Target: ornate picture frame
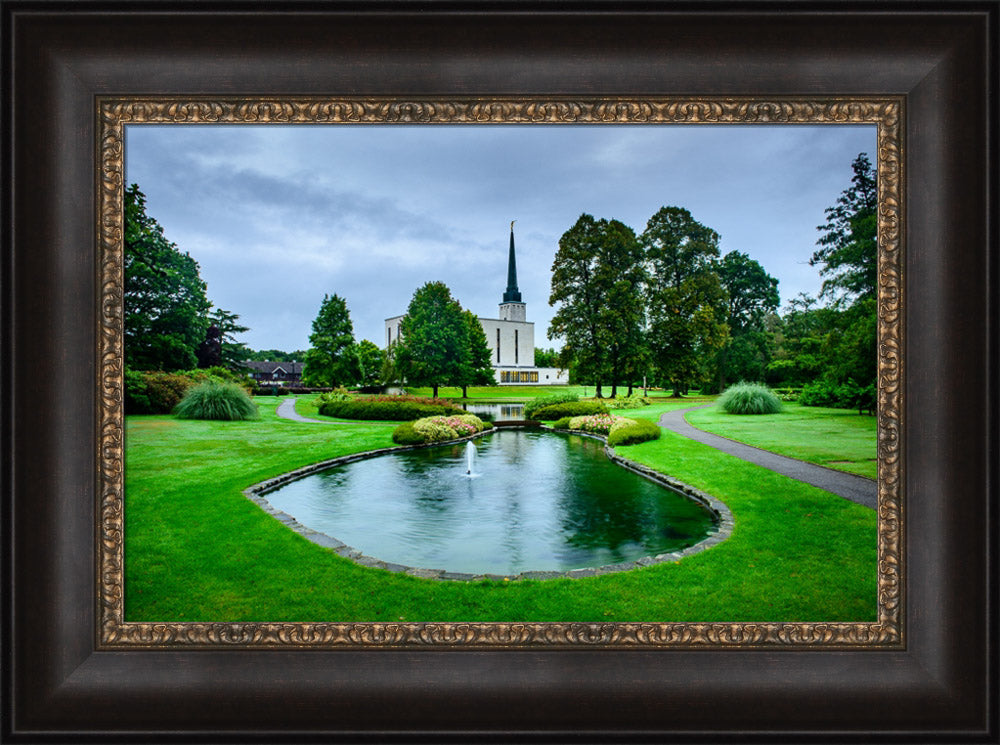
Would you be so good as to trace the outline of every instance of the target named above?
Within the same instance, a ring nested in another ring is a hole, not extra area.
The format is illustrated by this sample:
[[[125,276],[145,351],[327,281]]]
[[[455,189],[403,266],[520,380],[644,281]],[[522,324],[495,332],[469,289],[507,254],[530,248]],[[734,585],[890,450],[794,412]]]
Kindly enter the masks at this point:
[[[313,739],[403,741],[732,739],[983,742],[997,739],[997,332],[997,3],[831,9],[799,1],[776,12],[753,4],[724,8],[711,3],[675,8],[655,3],[541,5],[453,3],[289,3],[269,11],[238,1],[204,5],[73,3],[57,8],[31,0],[3,0],[4,185],[11,196],[3,224],[2,304],[3,520],[4,547],[2,733],[3,739],[304,741]],[[879,104],[881,209],[880,382],[880,620],[864,628],[788,625],[431,625],[126,624],[121,617],[121,419],[117,279],[115,128],[129,116],[308,117],[309,100],[381,117],[609,116],[866,117]]]

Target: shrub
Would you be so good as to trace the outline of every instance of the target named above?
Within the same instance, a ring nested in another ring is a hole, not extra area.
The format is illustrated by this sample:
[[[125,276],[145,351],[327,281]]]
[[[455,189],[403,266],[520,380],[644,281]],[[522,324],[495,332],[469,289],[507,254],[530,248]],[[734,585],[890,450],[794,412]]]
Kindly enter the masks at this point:
[[[478,417],[468,414],[461,415],[425,417],[412,422],[406,422],[395,429],[392,436],[394,442],[398,444],[419,444],[452,440],[467,436],[485,430],[486,426]]]
[[[191,387],[177,406],[175,410],[176,417],[184,419],[217,420],[239,420],[254,419],[258,417],[257,409],[244,389],[235,383],[209,380]]]
[[[180,373],[125,371],[124,377],[125,391],[125,410],[127,414],[169,414],[179,403],[188,389],[194,385],[194,381]]]
[[[315,404],[320,407],[324,404],[332,402],[347,401],[355,400],[353,396],[349,393],[345,387],[341,386],[332,390],[319,394],[315,400]]]
[[[606,414],[608,410],[605,404],[595,401],[576,401],[549,405],[535,410],[530,418],[526,412],[526,418],[545,421],[561,419],[559,418],[596,414]]]
[[[404,422],[398,426],[393,430],[392,437],[393,442],[400,445],[413,445],[425,443],[423,436],[414,429],[414,422]]]
[[[425,404],[407,401],[382,400],[357,398],[343,401],[330,401],[319,406],[319,414],[346,419],[403,421],[412,420],[430,416],[462,413],[461,409],[450,404],[439,405]]]
[[[820,379],[805,385],[799,396],[799,403],[806,406],[822,406],[834,408],[858,408],[860,414],[863,410],[874,411],[876,396],[874,385],[863,387],[854,381],[849,379],[842,383],[835,383],[826,379]]]
[[[762,384],[741,382],[728,388],[719,398],[718,403],[726,412],[733,414],[771,414],[780,412],[782,408],[781,401],[768,387]]]
[[[579,396],[575,394],[567,392],[562,392],[539,397],[536,398],[526,404],[524,410],[524,419],[536,419],[533,415],[539,409],[556,404],[568,403],[578,401]]]
[[[607,435],[616,420],[621,419],[621,417],[616,417],[606,414],[576,416],[571,418],[569,422],[569,429],[583,431],[598,434]]]
[[[612,408],[619,409],[626,409],[641,408],[650,405],[649,399],[641,394],[637,390],[630,395],[613,399],[608,402]]]
[[[629,445],[657,439],[661,436],[661,428],[654,422],[647,420],[634,420],[622,418],[621,422],[628,422],[619,426],[617,422],[610,430],[607,441],[610,446]]]
[[[554,422],[551,426],[556,429],[569,429],[570,427],[571,417],[564,417]]]

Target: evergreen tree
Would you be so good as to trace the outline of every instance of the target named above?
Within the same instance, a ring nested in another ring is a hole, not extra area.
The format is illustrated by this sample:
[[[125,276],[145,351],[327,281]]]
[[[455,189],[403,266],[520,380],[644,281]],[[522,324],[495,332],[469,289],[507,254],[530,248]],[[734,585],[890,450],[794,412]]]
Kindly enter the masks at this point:
[[[196,352],[205,338],[209,323],[207,316],[210,305],[206,292],[206,284],[200,277],[198,264],[189,254],[181,252],[174,243],[167,240],[160,225],[146,213],[146,199],[136,184],[131,184],[124,192],[124,354],[126,367],[135,370],[157,370],[170,371],[194,368],[197,363]]]
[[[335,294],[331,296],[325,295],[317,316],[313,322],[309,340],[311,347],[306,353],[302,380],[305,385],[320,386],[352,385],[357,382],[359,372],[357,354],[354,342],[353,326],[345,300]]]
[[[820,248],[815,251],[810,261],[811,265],[821,265],[820,275],[825,277],[821,294],[840,301],[861,298],[875,298],[877,283],[877,193],[876,174],[867,155],[861,152],[852,163],[853,172],[852,185],[841,193],[836,205],[825,210],[827,223],[816,228],[824,233],[817,242]]]
[[[433,396],[437,397],[439,386],[461,384],[468,354],[468,326],[459,303],[453,298],[447,286],[440,282],[429,282],[416,290],[401,323],[400,340],[394,344],[399,375],[411,386],[432,386]]]
[[[242,362],[249,357],[250,351],[245,344],[236,341],[235,335],[249,331],[250,328],[238,323],[240,316],[216,307],[210,314],[209,318],[211,325],[219,329],[221,342],[220,357],[220,364],[231,370],[236,370],[242,367]]]
[[[663,207],[649,220],[640,240],[645,249],[650,276],[647,288],[647,306],[649,314],[649,349],[661,379],[672,386],[675,397],[707,375],[706,362],[715,359],[717,352],[728,342],[727,307],[729,299],[717,272],[719,236],[716,232],[694,220],[689,211],[678,207]]]

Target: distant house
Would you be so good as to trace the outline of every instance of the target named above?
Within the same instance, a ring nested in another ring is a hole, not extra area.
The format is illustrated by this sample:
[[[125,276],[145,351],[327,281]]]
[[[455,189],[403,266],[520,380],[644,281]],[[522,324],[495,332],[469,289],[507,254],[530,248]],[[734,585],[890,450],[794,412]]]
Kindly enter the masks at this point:
[[[296,385],[300,384],[303,367],[303,363],[293,361],[289,362],[265,361],[245,361],[245,365],[249,370],[250,377],[262,384],[273,384]]]

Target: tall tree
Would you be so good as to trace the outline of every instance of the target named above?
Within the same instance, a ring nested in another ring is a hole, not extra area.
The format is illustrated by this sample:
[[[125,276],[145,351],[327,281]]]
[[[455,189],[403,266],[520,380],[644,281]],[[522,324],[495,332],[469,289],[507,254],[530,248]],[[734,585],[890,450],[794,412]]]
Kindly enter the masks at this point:
[[[483,326],[476,315],[469,310],[463,310],[463,315],[467,330],[467,348],[462,358],[463,362],[460,381],[463,399],[468,397],[467,391],[468,385],[492,385],[495,381],[494,373],[491,363],[491,353]]]
[[[552,267],[549,306],[559,306],[551,320],[548,332],[549,339],[562,337],[564,343],[561,354],[562,365],[569,366],[571,359],[579,380],[594,381],[599,398],[602,384],[608,373],[606,361],[602,353],[601,314],[605,304],[604,289],[598,280],[599,238],[602,229],[596,218],[584,213],[572,227],[560,237],[559,245]]]
[[[643,295],[646,274],[644,266],[644,252],[632,229],[617,220],[600,220],[598,235],[597,283],[605,300],[598,313],[599,333],[612,388],[611,397],[617,396],[617,384],[626,381],[631,395],[633,381],[642,373],[646,353],[644,333],[645,311]]]
[[[205,337],[209,324],[207,314],[210,307],[206,292],[206,283],[201,279],[197,262],[166,239],[162,227],[146,213],[146,198],[135,183],[124,192],[124,354],[126,367],[139,370],[162,370],[167,371],[194,368],[197,363],[196,351]]]
[[[468,349],[468,326],[459,303],[453,298],[447,286],[440,282],[429,282],[416,290],[401,324],[399,341],[395,344],[396,362],[400,374],[409,385],[433,387],[433,396],[437,397],[439,386],[460,383]]]
[[[671,384],[675,396],[706,375],[706,364],[728,340],[727,311],[728,297],[716,271],[719,237],[715,231],[694,220],[688,210],[672,206],[662,208],[650,218],[640,240],[645,249],[650,276],[647,288],[647,306],[649,314],[649,343],[651,356],[663,381]]]
[[[209,315],[210,324],[219,329],[221,342],[220,357],[220,364],[231,370],[236,370],[241,367],[241,363],[249,357],[250,351],[244,344],[236,340],[236,335],[247,332],[249,328],[239,323],[239,315],[216,307]]]
[[[843,191],[835,206],[825,209],[827,223],[816,228],[824,233],[817,242],[820,247],[812,255],[810,265],[820,265],[820,275],[826,277],[823,283],[821,294],[839,301],[863,298],[875,298],[877,283],[877,189],[876,174],[867,155],[861,152],[852,163],[853,176],[851,186]]]
[[[318,313],[312,324],[312,332],[309,338],[311,347],[306,353],[302,379],[304,384],[314,386],[334,386],[355,384],[358,376],[358,364],[354,340],[353,326],[345,300],[335,294],[331,296],[325,294]]]
[[[358,382],[365,388],[376,388],[382,381],[382,374],[384,363],[384,352],[375,344],[366,338],[357,343],[355,353],[358,362],[359,374]]]
[[[718,375],[719,391],[724,390],[728,380],[763,380],[767,362],[770,336],[765,326],[765,319],[776,311],[780,302],[777,279],[769,275],[759,263],[743,253],[733,251],[724,255],[717,268],[721,283],[728,295],[727,323],[729,328],[730,340],[718,353]]]

